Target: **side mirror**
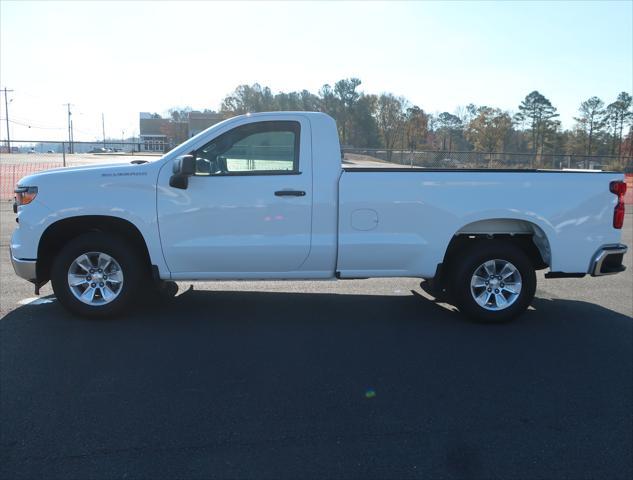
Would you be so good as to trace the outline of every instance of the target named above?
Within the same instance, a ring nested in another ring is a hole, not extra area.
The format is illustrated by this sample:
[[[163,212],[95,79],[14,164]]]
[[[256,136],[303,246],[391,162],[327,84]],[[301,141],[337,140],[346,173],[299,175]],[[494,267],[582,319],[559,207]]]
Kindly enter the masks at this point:
[[[196,173],[196,163],[194,155],[183,155],[176,158],[173,163],[173,174],[170,178],[169,185],[174,188],[187,189],[188,185],[188,178]]]

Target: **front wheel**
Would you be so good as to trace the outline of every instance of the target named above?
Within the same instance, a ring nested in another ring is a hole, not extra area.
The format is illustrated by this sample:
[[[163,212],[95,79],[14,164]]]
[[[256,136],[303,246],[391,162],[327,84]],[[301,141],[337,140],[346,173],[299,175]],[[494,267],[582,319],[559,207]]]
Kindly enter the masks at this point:
[[[95,232],[84,234],[70,241],[60,252],[53,262],[51,273],[51,280],[54,293],[62,305],[72,312],[83,316],[100,317],[112,316],[120,313],[133,302],[134,298],[138,296],[145,277],[143,267],[134,249],[121,238],[115,235]]]
[[[536,288],[536,278],[534,266],[527,255],[519,248],[511,243],[500,241],[486,241],[474,245],[467,253],[465,257],[454,271],[452,292],[454,300],[461,311],[476,320],[493,323],[510,321],[525,311],[533,300]]]

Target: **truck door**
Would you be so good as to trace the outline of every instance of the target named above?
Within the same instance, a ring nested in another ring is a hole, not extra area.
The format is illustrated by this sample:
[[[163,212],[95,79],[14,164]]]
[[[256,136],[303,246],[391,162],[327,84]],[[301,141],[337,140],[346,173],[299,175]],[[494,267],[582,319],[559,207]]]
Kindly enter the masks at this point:
[[[309,121],[301,117],[291,120],[251,121],[225,132],[194,152],[196,159],[196,174],[189,178],[188,188],[184,190],[170,187],[171,165],[163,167],[159,176],[157,196],[158,219],[163,252],[168,266],[174,278],[215,278],[232,277],[231,272],[243,277],[258,277],[257,272],[262,272],[261,277],[280,276],[282,272],[292,272],[300,267],[310,253],[312,209],[312,175],[310,133]]]

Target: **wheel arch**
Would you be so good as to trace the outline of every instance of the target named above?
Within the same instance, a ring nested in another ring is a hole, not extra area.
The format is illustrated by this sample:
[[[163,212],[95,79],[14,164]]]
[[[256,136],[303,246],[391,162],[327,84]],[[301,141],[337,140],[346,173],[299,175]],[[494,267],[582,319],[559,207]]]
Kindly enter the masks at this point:
[[[453,268],[451,264],[458,258],[457,254],[477,242],[483,242],[493,240],[504,240],[514,244],[523,250],[533,263],[535,270],[544,269],[551,265],[551,246],[547,234],[540,226],[527,220],[508,218],[494,218],[474,221],[464,225],[455,231],[449,242],[444,254],[443,259],[436,272],[440,284],[444,283]]]
[[[452,238],[451,243],[460,237],[466,237],[470,240],[480,238],[504,238],[516,243],[530,256],[537,269],[541,268],[545,268],[551,264],[551,246],[547,235],[541,227],[533,222],[521,219],[505,218],[496,218],[476,221],[466,224],[457,231]],[[533,247],[526,245],[525,240],[527,237],[531,240]],[[532,248],[535,247],[536,251]]]
[[[95,232],[101,232],[119,235],[129,241],[142,257],[142,261],[150,270],[151,266],[151,260],[146,241],[138,227],[128,220],[118,217],[103,215],[82,215],[59,220],[49,225],[43,233],[38,244],[36,272],[39,283],[49,280],[53,259],[58,251],[69,241],[84,233]]]

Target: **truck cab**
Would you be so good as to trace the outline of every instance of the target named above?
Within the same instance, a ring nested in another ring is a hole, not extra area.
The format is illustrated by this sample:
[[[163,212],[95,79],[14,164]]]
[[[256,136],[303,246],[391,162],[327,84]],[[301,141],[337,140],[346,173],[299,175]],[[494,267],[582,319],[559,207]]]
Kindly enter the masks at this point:
[[[237,126],[230,122],[222,127],[211,140],[196,142],[183,152],[193,163],[193,169],[186,176],[186,188],[172,188],[174,173],[169,167],[161,169],[157,183],[157,211],[164,257],[172,279],[275,278],[331,278],[334,274],[336,261],[337,199],[340,170],[340,151],[335,123],[323,114],[280,114],[257,114],[242,118]]]

